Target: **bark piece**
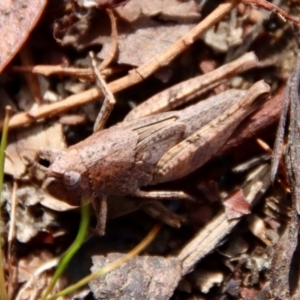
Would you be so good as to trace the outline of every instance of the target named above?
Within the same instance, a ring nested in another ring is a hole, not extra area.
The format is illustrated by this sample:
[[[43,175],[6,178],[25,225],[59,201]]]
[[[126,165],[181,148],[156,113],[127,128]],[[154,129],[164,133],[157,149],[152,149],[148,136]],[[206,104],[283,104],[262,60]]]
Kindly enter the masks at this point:
[[[278,243],[270,250],[271,256],[271,267],[270,286],[271,292],[273,297],[277,299],[290,299],[290,271],[293,255],[298,243],[298,218],[296,214],[294,214],[288,226],[285,230]]]
[[[165,258],[159,257],[141,256],[134,258],[127,263],[112,271],[112,272],[89,283],[89,285],[96,299],[162,299],[170,299],[181,278],[181,265],[179,260],[174,257]],[[120,258],[123,255],[119,253],[111,253],[106,256],[93,256],[92,259],[93,262],[92,273],[112,262]]]

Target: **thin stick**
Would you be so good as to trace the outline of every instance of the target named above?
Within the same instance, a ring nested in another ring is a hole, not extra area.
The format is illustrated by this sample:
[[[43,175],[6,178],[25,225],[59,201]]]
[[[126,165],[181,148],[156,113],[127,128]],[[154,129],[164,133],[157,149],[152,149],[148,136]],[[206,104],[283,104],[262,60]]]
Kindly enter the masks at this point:
[[[89,80],[94,80],[95,75],[93,71],[89,68],[85,68],[67,67],[63,65],[36,65],[34,66],[14,66],[9,69],[8,72],[19,73],[29,73],[40,74],[46,76],[54,75],[56,74],[66,76],[71,76],[77,78]],[[116,66],[112,68],[108,68],[101,70],[101,74],[105,77],[124,70],[121,66]]]
[[[97,66],[94,53],[90,52],[89,54],[91,59],[92,66],[96,76],[97,80],[97,82],[100,86],[105,96],[101,109],[96,119],[94,126],[94,132],[101,131],[99,130],[103,129],[106,122],[111,113],[116,102],[114,96],[107,85],[100,72]]]
[[[275,142],[274,144],[271,171],[271,178],[272,182],[274,182],[278,167],[282,154],[283,144],[285,129],[286,120],[293,94],[293,87],[295,90],[295,85],[298,89],[300,78],[299,70],[300,72],[300,52],[298,47],[297,63],[296,61],[295,69],[291,75],[286,85],[283,100],[281,113],[277,131]]]
[[[241,0],[246,4],[251,4],[256,6],[261,7],[272,12],[274,12],[278,14],[283,18],[290,21],[295,25],[298,27],[300,27],[300,21],[294,17],[290,15],[283,10],[272,3],[268,2],[264,0]]]

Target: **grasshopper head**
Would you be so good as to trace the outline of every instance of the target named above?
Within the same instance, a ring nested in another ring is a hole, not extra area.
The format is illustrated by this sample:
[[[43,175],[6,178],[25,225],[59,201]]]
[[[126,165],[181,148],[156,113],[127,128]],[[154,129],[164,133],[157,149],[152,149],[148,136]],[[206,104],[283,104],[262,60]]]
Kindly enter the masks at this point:
[[[79,205],[81,200],[82,196],[91,196],[91,191],[88,179],[87,170],[82,162],[80,157],[75,149],[69,151],[57,153],[55,156],[50,158],[51,163],[46,172],[45,177],[43,184],[43,188],[49,192],[53,196],[72,205]]]

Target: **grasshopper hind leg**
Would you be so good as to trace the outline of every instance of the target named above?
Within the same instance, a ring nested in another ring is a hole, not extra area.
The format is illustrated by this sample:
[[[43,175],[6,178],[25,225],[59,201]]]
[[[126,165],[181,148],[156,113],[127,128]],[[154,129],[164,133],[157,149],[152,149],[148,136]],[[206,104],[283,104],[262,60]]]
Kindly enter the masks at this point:
[[[195,199],[191,196],[184,192],[180,191],[147,191],[137,190],[134,195],[136,197],[152,200],[177,200],[181,199],[184,200],[195,201]]]
[[[97,221],[96,230],[99,235],[102,236],[105,234],[107,218],[107,197],[105,196],[100,197],[102,198],[95,198],[92,202],[92,204],[96,212],[97,216]]]

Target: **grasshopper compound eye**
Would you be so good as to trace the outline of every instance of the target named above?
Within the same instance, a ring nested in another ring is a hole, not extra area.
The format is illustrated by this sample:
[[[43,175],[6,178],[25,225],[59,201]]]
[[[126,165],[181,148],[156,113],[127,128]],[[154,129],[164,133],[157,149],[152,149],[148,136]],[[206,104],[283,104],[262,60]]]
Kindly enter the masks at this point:
[[[74,189],[80,184],[81,180],[81,176],[78,172],[72,171],[67,171],[63,176],[63,182],[66,187],[66,188],[71,190]]]

